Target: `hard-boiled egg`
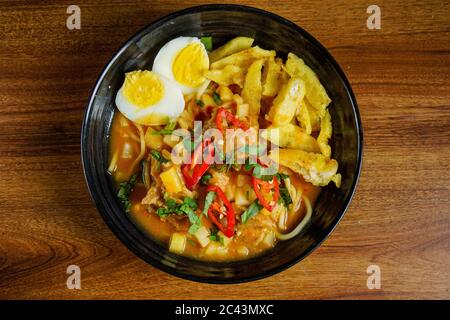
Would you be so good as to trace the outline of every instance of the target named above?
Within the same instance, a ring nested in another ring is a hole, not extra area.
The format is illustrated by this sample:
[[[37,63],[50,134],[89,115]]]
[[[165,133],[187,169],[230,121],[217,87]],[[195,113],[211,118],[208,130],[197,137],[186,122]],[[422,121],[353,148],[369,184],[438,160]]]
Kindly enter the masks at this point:
[[[152,70],[176,82],[184,94],[195,92],[201,88],[207,80],[205,74],[209,68],[209,60],[207,51],[202,43],[198,38],[192,37],[178,37],[165,44],[159,51],[154,61]]]
[[[123,115],[130,120],[143,125],[159,125],[167,123],[170,119],[178,117],[184,109],[184,98],[180,88],[172,81],[154,72],[146,70],[140,70],[126,73],[124,82],[117,94],[115,102],[118,108]]]

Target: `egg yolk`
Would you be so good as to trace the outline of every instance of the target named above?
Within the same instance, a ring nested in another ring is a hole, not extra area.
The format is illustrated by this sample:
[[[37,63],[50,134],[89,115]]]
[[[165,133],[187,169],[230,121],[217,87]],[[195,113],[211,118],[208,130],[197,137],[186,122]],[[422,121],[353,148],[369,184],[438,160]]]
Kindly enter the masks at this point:
[[[126,99],[131,103],[136,106],[142,108],[147,107],[156,103],[162,99],[164,92],[164,88],[163,84],[157,76],[157,75],[150,71],[145,70],[143,71],[139,70],[127,73],[123,87],[123,94]]]
[[[172,65],[172,70],[175,80],[184,85],[194,88],[200,86],[206,79],[204,76],[209,67],[209,62],[205,54],[204,47],[199,43],[190,43],[179,52],[175,58]]]

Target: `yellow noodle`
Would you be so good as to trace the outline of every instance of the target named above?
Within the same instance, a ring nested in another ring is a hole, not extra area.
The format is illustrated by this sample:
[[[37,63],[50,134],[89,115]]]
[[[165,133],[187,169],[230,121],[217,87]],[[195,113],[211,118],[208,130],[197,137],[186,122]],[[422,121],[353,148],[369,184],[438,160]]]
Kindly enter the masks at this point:
[[[307,211],[305,216],[299,224],[290,232],[286,234],[282,234],[278,232],[276,232],[276,237],[280,240],[287,240],[292,238],[296,236],[302,231],[305,226],[311,219],[312,213],[312,209],[311,204],[309,200],[306,196],[302,195],[302,198],[306,206]]]
[[[135,141],[138,142],[140,142],[140,138],[132,132],[130,131],[126,132],[123,132],[123,137],[130,138]]]
[[[117,167],[117,163],[118,157],[119,152],[117,151],[116,151],[113,156],[111,160],[110,164],[107,171],[111,174],[116,171]]]
[[[135,159],[130,168],[130,174],[132,173],[136,165],[141,161],[145,154],[145,146],[144,131],[141,125],[134,123],[134,124],[138,130],[140,135],[140,152],[137,158]]]

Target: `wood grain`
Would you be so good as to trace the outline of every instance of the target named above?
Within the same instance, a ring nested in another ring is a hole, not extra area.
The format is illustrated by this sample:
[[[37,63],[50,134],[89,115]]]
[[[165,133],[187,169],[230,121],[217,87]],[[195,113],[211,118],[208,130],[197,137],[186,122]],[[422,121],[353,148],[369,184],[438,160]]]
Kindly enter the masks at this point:
[[[95,299],[260,298],[266,299],[345,298],[389,299],[450,298],[450,38],[449,1],[377,1],[382,13],[382,30],[367,30],[366,25],[368,3],[361,1],[292,1],[249,1],[245,3],[282,15],[302,26],[328,48],[347,74],[358,100],[365,132],[364,164],[359,186],[349,211],[330,238],[307,259],[286,271],[266,279],[245,284],[222,286],[195,283],[170,276],[140,261],[118,241],[102,220],[91,202],[84,181],[80,160],[80,131],[82,115],[91,90],[102,68],[116,49],[140,28],[165,14],[200,3],[200,1],[77,1],[82,13],[82,30],[69,31],[65,25],[67,4],[57,1],[33,1],[1,1],[0,6],[0,189],[0,299],[91,298]],[[66,290],[66,267],[72,264],[80,265],[82,272],[82,290]],[[382,274],[382,290],[368,290],[366,268],[371,264],[379,264]]]

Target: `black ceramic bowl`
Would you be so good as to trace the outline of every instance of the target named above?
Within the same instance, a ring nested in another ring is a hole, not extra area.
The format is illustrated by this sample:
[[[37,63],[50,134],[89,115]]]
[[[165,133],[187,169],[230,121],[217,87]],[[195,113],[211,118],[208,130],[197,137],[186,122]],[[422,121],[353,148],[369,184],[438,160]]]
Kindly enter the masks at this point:
[[[297,25],[277,15],[258,9],[234,5],[206,5],[179,11],[152,23],[134,36],[116,53],[100,75],[89,101],[82,127],[82,159],[85,176],[92,198],[105,221],[118,238],[135,254],[152,265],[171,274],[192,280],[215,283],[233,283],[258,279],[280,272],[304,258],[323,242],[340,220],[349,205],[358,180],[362,157],[362,135],[360,119],[355,99],[346,77],[334,59],[320,43]],[[177,36],[212,36],[216,47],[237,35],[253,37],[256,44],[266,49],[274,49],[283,56],[290,52],[297,54],[316,72],[332,100],[329,109],[333,118],[332,155],[339,163],[339,170],[343,178],[340,190],[331,184],[323,189],[315,207],[311,223],[303,232],[293,239],[278,243],[275,248],[257,257],[244,261],[221,263],[199,261],[173,254],[142,232],[126,215],[116,197],[114,183],[106,171],[108,159],[109,131],[112,119],[115,112],[114,98],[124,79],[124,72],[145,68],[151,69],[153,60],[162,45]]]

